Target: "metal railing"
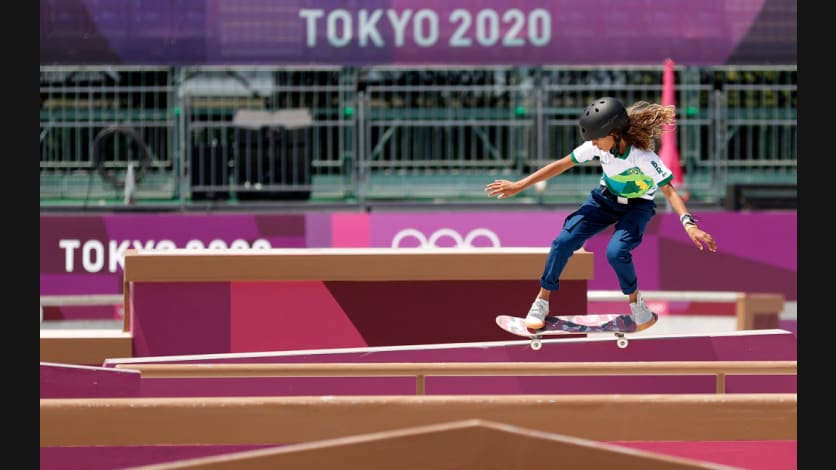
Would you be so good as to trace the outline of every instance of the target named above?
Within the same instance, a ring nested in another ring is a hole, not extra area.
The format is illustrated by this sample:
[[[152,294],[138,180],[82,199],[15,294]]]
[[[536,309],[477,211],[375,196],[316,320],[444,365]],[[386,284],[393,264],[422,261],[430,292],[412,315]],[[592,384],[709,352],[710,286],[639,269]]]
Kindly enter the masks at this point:
[[[219,207],[231,207],[243,201],[277,201],[286,200],[356,202],[431,198],[434,202],[484,200],[483,184],[496,177],[518,178],[570,152],[578,145],[577,116],[592,97],[612,94],[628,104],[640,100],[661,102],[663,67],[500,67],[480,69],[371,67],[367,68],[195,67],[81,66],[41,66],[40,206],[122,203],[129,165],[135,168],[134,205],[158,203],[184,208],[208,201]],[[675,68],[675,85],[678,114],[677,140],[686,182],[693,199],[709,203],[722,201],[731,182],[796,184],[797,172],[797,68],[790,66]],[[597,165],[582,165],[548,186],[538,201],[576,201],[586,195],[601,173]]]

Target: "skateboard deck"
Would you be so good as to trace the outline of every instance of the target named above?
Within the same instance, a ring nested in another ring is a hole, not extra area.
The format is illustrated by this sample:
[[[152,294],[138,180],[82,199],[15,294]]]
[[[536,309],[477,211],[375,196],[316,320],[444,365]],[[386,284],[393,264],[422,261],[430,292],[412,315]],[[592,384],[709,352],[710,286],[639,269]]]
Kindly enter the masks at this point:
[[[589,315],[554,316],[548,316],[544,327],[538,330],[532,330],[526,327],[524,318],[507,315],[500,315],[496,317],[496,322],[499,327],[512,334],[531,339],[531,347],[536,350],[540,349],[542,336],[561,335],[577,333],[610,333],[616,335],[618,348],[627,348],[628,341],[623,334],[637,332],[637,325],[632,316],[627,314],[591,314]]]

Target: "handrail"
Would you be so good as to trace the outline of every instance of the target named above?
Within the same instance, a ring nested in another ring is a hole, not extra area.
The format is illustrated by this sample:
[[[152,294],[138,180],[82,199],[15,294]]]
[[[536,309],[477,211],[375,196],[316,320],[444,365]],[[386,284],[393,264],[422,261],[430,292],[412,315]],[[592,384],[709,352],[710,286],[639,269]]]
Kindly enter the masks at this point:
[[[416,395],[424,395],[426,388],[425,380],[427,376],[554,376],[659,375],[715,375],[715,391],[719,394],[726,393],[726,375],[797,375],[797,361],[648,361],[642,362],[481,362],[446,363],[283,363],[257,364],[229,363],[179,364],[117,364],[115,368],[138,370],[143,378],[161,378],[298,377],[359,377],[382,376],[414,376],[416,380]]]

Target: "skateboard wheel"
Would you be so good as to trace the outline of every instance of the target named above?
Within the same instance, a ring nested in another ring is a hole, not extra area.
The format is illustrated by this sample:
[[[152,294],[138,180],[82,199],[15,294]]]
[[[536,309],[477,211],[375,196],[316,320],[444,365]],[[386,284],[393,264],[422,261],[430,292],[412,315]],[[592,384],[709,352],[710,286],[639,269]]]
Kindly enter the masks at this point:
[[[536,339],[531,341],[531,345],[530,345],[533,350],[540,350],[542,346],[542,344],[540,340],[538,339]]]
[[[617,346],[622,349],[626,348],[628,345],[628,341],[626,338],[622,337],[621,337],[617,339]]]

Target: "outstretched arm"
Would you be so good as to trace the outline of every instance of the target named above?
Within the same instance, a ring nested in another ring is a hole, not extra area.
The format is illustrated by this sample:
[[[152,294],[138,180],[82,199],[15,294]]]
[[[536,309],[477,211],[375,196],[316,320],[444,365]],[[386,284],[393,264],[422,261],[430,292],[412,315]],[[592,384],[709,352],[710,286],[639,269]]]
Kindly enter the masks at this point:
[[[514,196],[528,187],[536,183],[560,174],[576,165],[569,154],[560,159],[550,163],[524,178],[516,181],[502,180],[496,180],[486,185],[485,190],[491,197],[495,196],[500,199]]]
[[[716,244],[712,236],[699,228],[691,215],[690,215],[684,202],[675,189],[671,184],[666,184],[660,187],[660,188],[670,204],[671,208],[676,212],[680,219],[687,234],[700,250],[704,250],[703,244],[707,245],[711,252],[716,252]]]

